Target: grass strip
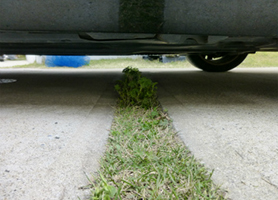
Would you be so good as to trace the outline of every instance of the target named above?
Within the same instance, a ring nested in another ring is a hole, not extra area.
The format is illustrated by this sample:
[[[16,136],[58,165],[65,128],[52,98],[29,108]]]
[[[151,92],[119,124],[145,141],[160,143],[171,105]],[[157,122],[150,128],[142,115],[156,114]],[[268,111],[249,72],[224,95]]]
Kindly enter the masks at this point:
[[[170,118],[168,117],[167,113],[158,108],[144,109],[137,107],[131,107],[121,108],[116,109],[114,121],[112,125],[106,151],[104,157],[100,160],[101,168],[99,172],[99,176],[92,180],[92,195],[91,199],[186,199],[224,199],[219,190],[214,184],[211,179],[212,174],[207,171],[203,165],[196,161],[189,151],[181,141],[172,127]]]

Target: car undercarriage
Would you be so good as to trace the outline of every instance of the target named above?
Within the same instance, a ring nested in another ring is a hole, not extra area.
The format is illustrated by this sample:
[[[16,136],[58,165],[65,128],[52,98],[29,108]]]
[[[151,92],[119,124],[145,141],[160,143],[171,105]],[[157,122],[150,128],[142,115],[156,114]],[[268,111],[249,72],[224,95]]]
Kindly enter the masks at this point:
[[[202,1],[162,0],[155,1],[139,0],[120,0],[116,1],[108,0],[99,1],[83,0],[77,2],[73,0],[45,1],[39,0],[35,2],[25,1],[19,3],[3,0],[0,15],[0,54],[26,54],[61,55],[109,55],[156,54],[174,54],[187,55],[190,62],[202,70],[216,72],[227,71],[239,65],[248,54],[260,51],[278,51],[278,2],[274,0],[221,1],[215,0]]]

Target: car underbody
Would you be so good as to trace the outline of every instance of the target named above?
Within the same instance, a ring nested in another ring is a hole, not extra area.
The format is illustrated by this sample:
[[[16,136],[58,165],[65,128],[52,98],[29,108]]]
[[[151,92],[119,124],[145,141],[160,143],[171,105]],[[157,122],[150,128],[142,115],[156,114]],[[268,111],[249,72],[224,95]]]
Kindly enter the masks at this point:
[[[19,2],[15,1],[3,0],[0,15],[0,54],[28,54],[61,55],[121,55],[144,54],[184,54],[189,56],[189,60],[195,65],[226,65],[229,60],[237,59],[236,65],[249,54],[259,51],[278,51],[278,2],[274,0],[245,0],[226,1],[210,0],[205,1],[199,0],[194,1],[184,0],[159,0],[155,1],[143,0],[105,0],[101,1],[87,0],[76,1],[72,0],[47,1],[39,0],[35,2],[25,1]],[[193,60],[200,60],[206,62],[201,64]],[[219,71],[228,71],[223,68]]]
[[[23,53],[34,54],[64,54],[81,55],[85,54],[104,55],[119,55],[142,54],[174,54],[203,53],[208,54],[225,52],[230,54],[247,53],[253,53],[257,51],[278,51],[278,38],[254,37],[240,37],[218,36],[207,36],[176,34],[148,34],[114,33],[104,33],[84,32],[80,33],[42,32],[15,32],[8,31],[0,33],[1,53],[12,54],[19,54]]]

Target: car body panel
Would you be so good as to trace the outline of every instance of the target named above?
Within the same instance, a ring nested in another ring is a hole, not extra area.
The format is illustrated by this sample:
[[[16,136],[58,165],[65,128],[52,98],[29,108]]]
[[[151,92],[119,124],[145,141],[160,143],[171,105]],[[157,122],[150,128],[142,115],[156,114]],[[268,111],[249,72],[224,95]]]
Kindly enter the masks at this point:
[[[21,53],[60,54],[92,54],[105,55],[163,53],[190,53],[223,51],[234,53],[246,53],[258,51],[278,51],[278,0],[272,0],[190,0],[109,0],[42,0],[30,1],[25,0],[19,1],[1,0],[0,17],[0,53],[10,54]]]

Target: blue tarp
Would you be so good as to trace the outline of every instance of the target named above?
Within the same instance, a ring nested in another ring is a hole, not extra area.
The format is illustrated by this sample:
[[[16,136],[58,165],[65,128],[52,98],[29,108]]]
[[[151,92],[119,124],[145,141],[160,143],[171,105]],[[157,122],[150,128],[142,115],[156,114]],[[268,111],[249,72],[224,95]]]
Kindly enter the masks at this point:
[[[87,56],[46,56],[45,65],[49,67],[65,67],[63,66],[70,67],[75,67],[73,68],[81,67],[81,66],[89,64],[90,60],[91,59]]]

